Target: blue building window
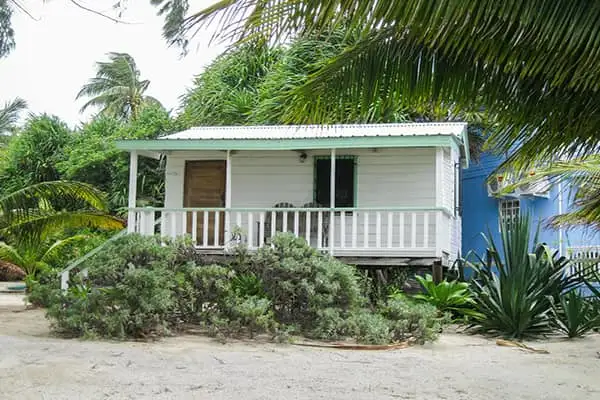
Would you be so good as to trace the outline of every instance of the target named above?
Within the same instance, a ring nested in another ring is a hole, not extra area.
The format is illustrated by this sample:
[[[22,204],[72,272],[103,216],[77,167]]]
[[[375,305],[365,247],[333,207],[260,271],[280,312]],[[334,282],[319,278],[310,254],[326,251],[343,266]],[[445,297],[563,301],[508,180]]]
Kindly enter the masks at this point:
[[[520,213],[520,201],[517,199],[502,199],[499,203],[499,229],[503,223],[507,224],[506,226],[510,228],[513,222],[519,217]]]

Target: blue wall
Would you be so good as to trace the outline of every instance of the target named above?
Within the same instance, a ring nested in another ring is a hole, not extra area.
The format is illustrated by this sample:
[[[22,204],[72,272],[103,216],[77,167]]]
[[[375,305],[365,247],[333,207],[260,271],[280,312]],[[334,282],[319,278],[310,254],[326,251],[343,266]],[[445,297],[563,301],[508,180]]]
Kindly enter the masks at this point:
[[[478,254],[483,254],[486,246],[481,233],[491,233],[492,238],[499,244],[499,199],[489,196],[487,190],[486,179],[503,160],[503,157],[489,154],[483,154],[478,163],[472,163],[470,167],[463,172],[462,183],[462,199],[463,203],[462,226],[462,254],[466,255],[472,249]],[[559,249],[559,231],[545,227],[549,217],[559,214],[559,194],[558,187],[554,186],[551,190],[548,198],[532,197],[520,197],[521,213],[529,213],[534,221],[534,230],[540,222],[541,228],[539,240],[546,243],[554,249]],[[580,228],[570,230],[563,233],[563,250],[570,246],[593,245],[600,244],[600,235]],[[563,213],[572,208],[567,185],[563,185]]]

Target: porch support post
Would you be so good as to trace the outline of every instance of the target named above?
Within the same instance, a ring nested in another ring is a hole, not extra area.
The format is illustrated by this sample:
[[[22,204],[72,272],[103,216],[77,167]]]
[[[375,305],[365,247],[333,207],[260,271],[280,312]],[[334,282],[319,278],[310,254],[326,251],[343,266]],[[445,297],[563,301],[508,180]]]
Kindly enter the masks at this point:
[[[334,210],[335,206],[335,200],[336,186],[335,182],[336,172],[336,149],[332,147],[331,152],[331,157],[330,180],[330,207],[329,230],[329,251],[332,256],[334,253],[335,229],[335,219],[334,221],[335,214]]]
[[[136,212],[131,210],[131,209],[136,207],[137,189],[138,160],[138,155],[136,150],[132,150],[130,154],[129,184],[128,201],[128,223],[127,225],[128,229],[128,233],[135,233],[136,224],[135,222]]]
[[[231,208],[232,198],[232,193],[231,186],[232,180],[231,157],[231,151],[227,149],[226,158],[226,171],[225,194],[225,208],[227,209],[225,212],[225,244],[226,248],[229,245],[232,238],[231,220],[231,216],[229,211],[227,211]]]

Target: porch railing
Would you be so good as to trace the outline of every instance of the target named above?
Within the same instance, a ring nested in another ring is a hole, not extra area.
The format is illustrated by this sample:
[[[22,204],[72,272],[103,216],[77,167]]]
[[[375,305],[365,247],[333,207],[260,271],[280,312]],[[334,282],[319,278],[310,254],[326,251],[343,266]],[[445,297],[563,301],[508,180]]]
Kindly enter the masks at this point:
[[[133,218],[128,227],[129,232],[145,234],[159,234],[169,237],[189,235],[196,246],[205,249],[221,249],[232,244],[242,243],[253,249],[263,246],[278,232],[290,232],[299,237],[303,237],[313,247],[331,252],[362,255],[389,253],[401,253],[408,255],[441,256],[441,252],[449,250],[453,215],[445,208],[335,208],[134,208],[129,210]],[[154,220],[161,219],[161,224],[155,228]]]
[[[569,268],[571,274],[573,274],[588,278],[592,278],[593,273],[600,274],[600,245],[592,245],[590,246],[575,246],[567,248],[567,256],[571,261]]]

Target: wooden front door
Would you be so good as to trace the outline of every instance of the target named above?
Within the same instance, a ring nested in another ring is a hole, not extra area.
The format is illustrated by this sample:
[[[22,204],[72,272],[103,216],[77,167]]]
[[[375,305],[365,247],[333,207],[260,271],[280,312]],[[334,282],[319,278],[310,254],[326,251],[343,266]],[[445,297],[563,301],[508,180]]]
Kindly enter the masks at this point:
[[[184,201],[184,207],[205,208],[214,208],[225,207],[226,167],[226,161],[217,160],[215,161],[187,161],[185,168]],[[216,215],[217,213],[213,211],[208,213],[208,227],[206,238],[204,234],[205,230],[204,226],[206,220],[203,212],[197,212],[197,243],[200,245],[206,244],[209,246],[215,246],[215,227],[217,219]],[[224,243],[224,213],[220,211],[218,221],[218,230],[219,234],[218,245],[222,246]],[[193,213],[188,213],[187,230],[191,233],[193,222]]]

